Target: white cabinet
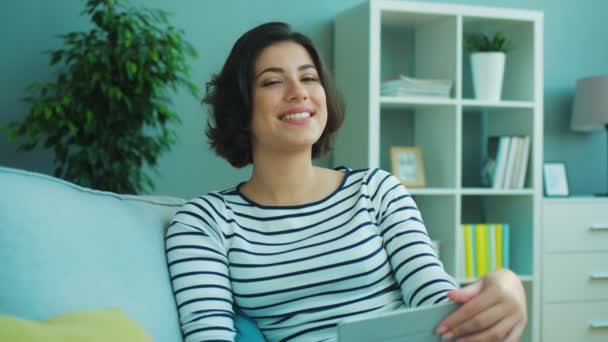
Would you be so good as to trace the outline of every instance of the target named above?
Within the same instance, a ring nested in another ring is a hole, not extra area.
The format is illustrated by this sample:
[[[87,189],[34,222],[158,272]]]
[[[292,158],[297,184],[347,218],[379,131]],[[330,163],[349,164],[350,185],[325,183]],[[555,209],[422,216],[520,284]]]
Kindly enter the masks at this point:
[[[608,341],[608,199],[596,198],[566,198],[564,199],[545,199],[543,203],[542,260],[542,341]]]
[[[543,14],[535,11],[400,1],[373,0],[339,14],[336,19],[334,46],[336,84],[346,97],[347,111],[345,123],[338,135],[333,156],[335,165],[347,165],[354,168],[375,167],[391,170],[390,151],[391,146],[416,146],[422,149],[427,187],[409,189],[420,208],[431,237],[440,241],[441,255],[447,270],[463,283],[463,277],[459,273],[461,259],[455,246],[461,223],[496,222],[509,223],[511,230],[511,269],[522,278],[527,292],[530,322],[522,340],[538,340],[540,335],[539,312],[539,239],[542,190],[541,173],[543,142]],[[464,38],[471,32],[492,33],[502,31],[513,43],[513,49],[507,54],[502,97],[501,101],[481,101],[474,98],[468,52],[463,47]],[[495,135],[525,135],[531,138],[530,156],[524,189],[508,190],[486,188],[481,185],[480,170],[486,137]],[[450,79],[454,85],[449,98],[410,97],[380,97],[381,80],[397,74],[419,78]]]

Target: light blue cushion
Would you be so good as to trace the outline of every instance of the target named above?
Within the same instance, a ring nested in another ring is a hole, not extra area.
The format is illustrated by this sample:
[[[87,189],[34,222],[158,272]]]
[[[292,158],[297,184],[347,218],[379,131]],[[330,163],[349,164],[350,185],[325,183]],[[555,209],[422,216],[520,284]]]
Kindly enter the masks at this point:
[[[151,197],[120,195],[83,188],[49,176],[8,168],[0,167],[0,312],[30,319],[43,319],[69,311],[90,309],[94,310],[117,305],[130,317],[140,323],[155,340],[165,342],[182,341],[164,253],[164,231],[175,211],[184,203],[183,199],[168,197]],[[240,341],[264,341],[257,326],[248,319],[240,316],[236,323]]]

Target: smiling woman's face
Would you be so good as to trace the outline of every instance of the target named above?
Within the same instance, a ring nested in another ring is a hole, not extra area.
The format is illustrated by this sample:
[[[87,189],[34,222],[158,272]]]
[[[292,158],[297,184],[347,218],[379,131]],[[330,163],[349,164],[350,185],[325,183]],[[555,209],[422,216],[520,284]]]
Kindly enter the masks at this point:
[[[327,121],[327,108],[325,91],[321,82],[315,65],[310,55],[304,47],[294,42],[280,42],[263,49],[255,63],[252,90],[252,142],[254,157],[256,153],[267,151],[282,152],[293,152],[312,149],[312,145],[321,137]]]

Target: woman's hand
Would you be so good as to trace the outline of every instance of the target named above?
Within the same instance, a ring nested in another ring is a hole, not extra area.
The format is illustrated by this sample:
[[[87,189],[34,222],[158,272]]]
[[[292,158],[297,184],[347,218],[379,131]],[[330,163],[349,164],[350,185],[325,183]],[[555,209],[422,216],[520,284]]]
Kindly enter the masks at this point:
[[[526,298],[522,284],[518,277],[511,270],[501,269],[488,274],[474,283],[463,288],[451,291],[448,296],[452,301],[462,305],[438,325],[437,333],[442,335],[444,340],[450,340],[455,339],[459,342],[488,341],[518,341],[527,323]]]

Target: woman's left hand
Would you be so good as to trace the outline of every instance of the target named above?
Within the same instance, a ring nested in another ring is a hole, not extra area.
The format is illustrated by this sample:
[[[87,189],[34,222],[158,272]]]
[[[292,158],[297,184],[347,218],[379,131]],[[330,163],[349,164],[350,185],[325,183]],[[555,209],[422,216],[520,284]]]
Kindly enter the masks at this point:
[[[442,335],[444,340],[451,340],[455,339],[459,342],[496,341],[519,341],[527,322],[526,299],[522,284],[518,277],[511,270],[501,269],[488,274],[476,282],[463,288],[451,291],[448,296],[452,301],[462,305],[438,325],[437,333]]]

